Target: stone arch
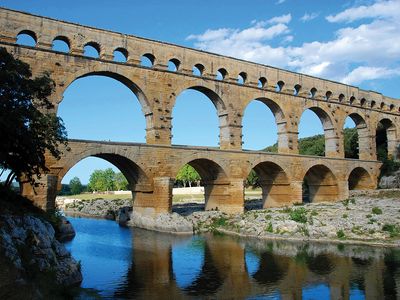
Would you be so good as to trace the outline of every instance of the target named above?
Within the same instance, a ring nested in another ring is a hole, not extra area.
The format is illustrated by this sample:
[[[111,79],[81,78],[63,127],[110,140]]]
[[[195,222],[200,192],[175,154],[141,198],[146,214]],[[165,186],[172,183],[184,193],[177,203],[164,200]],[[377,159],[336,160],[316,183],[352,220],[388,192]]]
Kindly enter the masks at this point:
[[[349,190],[357,190],[374,189],[375,187],[374,181],[373,181],[371,176],[365,168],[361,167],[355,167],[350,173],[348,177],[348,184]]]
[[[286,171],[282,167],[275,163],[270,161],[264,161],[256,164],[253,169],[258,176],[258,183],[261,187],[262,191],[263,208],[269,207],[282,206],[290,202],[291,196],[290,180]]]
[[[226,111],[226,106],[224,102],[220,96],[216,92],[209,88],[204,86],[198,85],[189,85],[181,89],[180,91],[173,94],[175,96],[173,100],[171,98],[172,114],[176,105],[176,101],[179,96],[186,90],[194,90],[199,92],[206,96],[212,103],[216,109],[218,119],[219,127],[219,139],[220,147],[223,143],[222,140],[224,137],[224,131],[226,130],[226,126],[228,117]]]
[[[60,41],[65,43],[68,47],[68,54],[71,50],[71,42],[69,38],[65,36],[61,35],[56,36],[53,40],[53,45],[55,41]]]
[[[342,121],[341,127],[342,129],[347,118],[347,117],[351,118],[355,124],[355,128],[357,129],[358,139],[358,158],[361,159],[370,159],[371,146],[370,135],[369,129],[364,117],[362,116],[357,112],[350,112]],[[344,134],[342,137],[343,141],[343,146],[344,144]]]
[[[179,168],[174,171],[174,174],[177,174],[180,168],[187,164],[193,167],[199,174],[201,178],[201,181],[204,186],[205,208],[207,210],[216,210],[220,209],[224,202],[229,201],[229,194],[226,194],[226,188],[229,183],[228,179],[227,174],[222,166],[218,163],[210,159],[206,158],[196,158],[194,159],[186,159],[186,161],[179,166]]]
[[[33,31],[32,30],[24,29],[25,30],[21,30],[16,36],[17,39],[20,35],[26,35],[30,37],[34,40],[34,44],[33,47],[36,47],[38,42],[38,38],[37,34]]]
[[[114,49],[113,54],[113,60],[116,61],[116,55],[117,53],[121,53],[121,54],[124,58],[125,60],[122,62],[127,62],[129,57],[129,53],[127,49],[123,47],[118,47]]]
[[[339,147],[339,140],[338,133],[336,129],[334,122],[333,124],[333,119],[329,113],[323,108],[314,106],[310,106],[305,108],[302,114],[308,109],[315,113],[320,120],[324,131],[325,141],[325,156],[330,157],[337,157],[340,152]]]
[[[293,147],[289,138],[287,135],[288,132],[286,116],[280,105],[272,99],[264,97],[259,97],[245,103],[242,109],[241,116],[245,116],[245,111],[249,104],[253,101],[258,101],[266,105],[270,110],[275,118],[275,122],[277,126],[277,130],[278,140],[277,139],[278,147],[278,153],[286,153],[291,151],[289,149]],[[242,120],[243,123],[243,117]]]
[[[84,55],[90,57],[91,57],[90,55],[86,55],[85,52],[85,48],[88,46],[94,48],[97,52],[97,56],[93,58],[100,58],[101,56],[101,45],[99,43],[92,41],[88,41],[90,42],[85,43],[83,49],[84,47]]]
[[[316,164],[309,168],[305,174],[303,178],[303,202],[313,202],[336,201],[338,198],[338,185],[336,177],[331,170],[331,169],[324,165],[320,164]]]
[[[387,158],[392,159],[399,159],[398,146],[398,134],[396,124],[393,120],[386,117],[381,117],[383,118],[379,119],[376,125],[376,141],[375,139],[376,145],[377,155],[380,160]]]
[[[56,103],[54,103],[57,111],[59,105],[63,99],[63,95],[70,85],[74,82],[79,79],[88,77],[93,76],[102,76],[110,78],[115,80],[121,83],[129,89],[137,98],[140,104],[146,123],[146,139],[148,142],[150,133],[148,129],[153,128],[154,120],[153,122],[154,117],[152,113],[152,109],[150,103],[147,98],[141,87],[140,87],[129,78],[123,74],[102,69],[102,65],[99,65],[98,69],[91,70],[85,69],[75,73],[71,74],[69,77],[65,78],[64,85],[56,90],[56,94],[54,95]]]

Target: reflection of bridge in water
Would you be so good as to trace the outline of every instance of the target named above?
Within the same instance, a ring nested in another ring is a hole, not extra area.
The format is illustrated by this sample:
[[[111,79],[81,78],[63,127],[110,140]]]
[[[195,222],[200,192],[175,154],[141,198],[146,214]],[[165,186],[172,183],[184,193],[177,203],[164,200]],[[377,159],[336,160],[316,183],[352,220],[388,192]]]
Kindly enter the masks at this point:
[[[336,201],[348,198],[349,189],[376,188],[380,164],[377,160],[376,131],[381,130],[385,132],[388,156],[398,157],[400,113],[398,101],[377,93],[335,82],[188,48],[37,16],[0,8],[0,45],[22,60],[30,64],[34,77],[47,72],[55,82],[55,90],[50,100],[54,105],[53,113],[57,113],[58,107],[68,86],[79,78],[95,75],[105,76],[121,82],[137,96],[146,120],[146,144],[112,143],[74,140],[70,142],[71,152],[65,152],[60,162],[47,157],[46,164],[50,172],[41,178],[41,188],[33,192],[32,187],[23,184],[23,194],[29,197],[38,205],[46,209],[53,208],[57,190],[61,188],[61,180],[68,170],[81,160],[90,156],[100,157],[112,163],[122,171],[130,183],[136,210],[154,213],[171,211],[172,184],[180,168],[187,163],[191,165],[201,174],[205,187],[206,209],[218,209],[227,212],[238,212],[243,210],[244,182],[252,168],[259,174],[265,206],[281,206],[302,201],[302,183],[307,182],[311,201]],[[219,149],[171,146],[172,128],[172,115],[177,97],[187,89],[197,90],[207,96],[214,105],[219,119]],[[263,103],[273,112],[278,130],[278,154],[242,151],[242,120],[246,107],[253,99]],[[308,109],[312,111],[319,117],[323,126],[325,138],[325,158],[298,155],[298,129],[302,113]],[[357,128],[360,159],[345,159],[343,128],[347,116],[354,120]],[[16,45],[17,37],[22,34],[29,35],[35,42],[34,46]],[[65,52],[56,51],[52,46],[54,41],[63,41],[69,50]],[[84,49],[87,45],[93,47],[99,53],[97,58],[85,56]],[[116,52],[127,58],[125,62],[114,62]],[[142,56],[150,60],[151,66],[140,65]],[[176,65],[173,70],[168,69],[168,62]],[[193,75],[192,68],[199,72]]]
[[[133,241],[133,262],[128,272],[127,280],[116,293],[115,297],[146,299],[154,299],[166,297],[173,299],[208,297],[212,299],[245,299],[260,295],[279,296],[283,299],[301,299],[308,293],[314,293],[324,299],[349,299],[350,294],[358,293],[368,299],[396,298],[399,294],[400,282],[399,272],[400,263],[391,260],[391,255],[396,255],[397,250],[359,247],[361,246],[313,245],[267,242],[260,242],[256,245],[249,241],[236,241],[231,238],[221,237],[212,237],[200,238],[193,244],[188,243],[189,238],[139,230],[135,230]],[[174,256],[174,252],[188,244],[186,251],[192,253],[183,257],[181,252]],[[177,268],[173,258],[185,261]],[[190,274],[190,282],[183,277]],[[193,275],[192,269],[198,270]],[[196,247],[195,251],[188,248]]]

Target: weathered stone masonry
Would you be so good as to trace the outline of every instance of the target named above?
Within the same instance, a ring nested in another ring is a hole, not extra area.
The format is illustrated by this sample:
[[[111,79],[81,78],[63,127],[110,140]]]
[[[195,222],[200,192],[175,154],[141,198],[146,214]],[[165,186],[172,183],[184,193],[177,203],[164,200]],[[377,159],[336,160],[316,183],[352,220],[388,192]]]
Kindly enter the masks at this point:
[[[173,181],[180,167],[188,162],[199,171],[205,184],[206,208],[234,212],[243,210],[243,182],[253,167],[261,178],[265,206],[278,206],[302,201],[302,182],[306,176],[312,201],[333,201],[348,198],[348,188],[375,188],[380,165],[376,160],[375,134],[379,123],[384,125],[388,139],[388,155],[398,157],[400,104],[398,100],[386,97],[378,93],[310,76],[179,46],[37,16],[0,8],[0,46],[5,47],[18,58],[30,64],[34,75],[39,75],[48,72],[57,84],[52,99],[55,114],[66,89],[76,79],[92,75],[102,75],[116,79],[128,87],[139,99],[146,122],[146,144],[122,143],[112,143],[72,140],[69,145],[72,151],[66,152],[60,162],[48,157],[47,165],[52,172],[42,177],[42,187],[34,192],[30,186],[23,185],[23,193],[33,199],[37,205],[47,209],[53,207],[56,190],[60,188],[62,178],[71,167],[85,157],[94,156],[104,158],[117,166],[125,174],[132,187],[135,209],[155,213],[170,210]],[[220,149],[171,146],[171,127],[172,113],[177,96],[186,89],[195,89],[207,95],[215,106],[219,117],[220,133]],[[255,98],[270,108],[275,117],[278,128],[278,154],[247,151],[242,151],[242,119],[246,106]],[[326,157],[313,157],[298,155],[298,126],[302,113],[309,108],[318,115],[324,127]],[[356,124],[359,136],[359,160],[344,159],[343,124],[349,115]],[[29,35],[37,42],[34,47],[16,45],[16,38],[21,32]],[[69,53],[54,51],[52,45],[54,40],[62,40],[69,45]],[[83,49],[88,44],[98,50],[99,58],[84,57]],[[126,57],[126,62],[113,62],[115,49]],[[152,67],[145,67],[139,64],[143,55],[152,61]],[[177,71],[169,71],[167,67],[169,60],[175,64]],[[198,77],[192,73],[193,65],[202,73]],[[237,80],[239,75],[243,78],[243,83]],[[224,77],[217,79],[217,72]]]

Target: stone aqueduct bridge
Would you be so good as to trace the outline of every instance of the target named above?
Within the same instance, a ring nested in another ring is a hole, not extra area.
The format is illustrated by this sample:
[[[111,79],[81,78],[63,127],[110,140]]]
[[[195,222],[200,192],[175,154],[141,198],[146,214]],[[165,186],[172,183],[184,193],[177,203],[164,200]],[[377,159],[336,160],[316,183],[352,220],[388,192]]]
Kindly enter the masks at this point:
[[[349,188],[376,188],[381,163],[377,161],[375,135],[379,123],[386,129],[389,155],[397,157],[396,149],[399,142],[400,101],[355,87],[262,65],[179,46],[37,16],[0,8],[0,46],[5,47],[17,57],[30,64],[35,76],[48,72],[57,84],[52,98],[55,113],[66,89],[76,79],[92,75],[102,75],[118,80],[129,88],[138,98],[146,119],[146,144],[116,143],[72,140],[68,143],[72,151],[65,151],[61,160],[55,161],[49,156],[46,163],[51,172],[41,178],[43,185],[34,192],[30,186],[23,185],[23,193],[33,199],[36,204],[47,209],[53,207],[56,193],[66,172],[79,161],[89,156],[100,157],[113,163],[125,174],[132,188],[135,209],[152,213],[170,211],[173,181],[180,167],[188,163],[197,169],[205,184],[206,209],[216,208],[228,212],[243,211],[244,192],[243,182],[253,167],[261,178],[265,206],[279,206],[302,201],[302,182],[306,178],[309,185],[311,201],[338,200],[348,198]],[[186,89],[193,89],[204,93],[214,104],[219,118],[220,136],[220,149],[198,147],[171,146],[171,125],[172,113],[177,96]],[[275,117],[278,129],[278,154],[242,150],[242,119],[246,106],[254,99],[261,101],[270,108]],[[325,157],[311,157],[298,154],[298,126],[302,113],[307,109],[314,111],[322,122],[325,135]],[[359,136],[359,159],[344,159],[343,125],[348,115],[355,121]],[[18,34],[28,34],[37,42],[34,47],[15,44]],[[55,40],[65,41],[70,49],[68,53],[56,51],[51,47]],[[98,50],[99,58],[84,57],[84,48],[87,44]],[[114,51],[118,51],[126,57],[126,62],[113,62]],[[152,67],[145,67],[140,64],[143,55],[152,61]],[[175,64],[176,70],[171,72],[167,67],[169,61]],[[195,65],[201,75],[194,75],[192,70]],[[218,71],[222,78],[215,77]],[[238,81],[239,74],[243,82]]]

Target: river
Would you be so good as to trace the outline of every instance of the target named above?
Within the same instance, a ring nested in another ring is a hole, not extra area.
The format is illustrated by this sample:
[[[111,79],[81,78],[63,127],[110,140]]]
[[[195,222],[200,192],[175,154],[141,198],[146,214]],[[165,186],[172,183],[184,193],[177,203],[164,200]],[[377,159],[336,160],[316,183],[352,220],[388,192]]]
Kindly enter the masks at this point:
[[[81,261],[83,276],[81,298],[132,299],[319,299],[400,299],[400,249],[396,249],[336,244],[321,244],[278,242],[234,238],[225,236],[212,235],[198,236],[180,236],[122,227],[113,221],[68,217],[77,232],[76,238],[65,245],[76,259]]]

